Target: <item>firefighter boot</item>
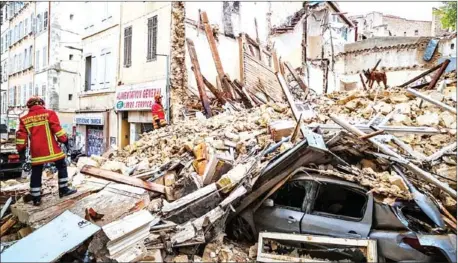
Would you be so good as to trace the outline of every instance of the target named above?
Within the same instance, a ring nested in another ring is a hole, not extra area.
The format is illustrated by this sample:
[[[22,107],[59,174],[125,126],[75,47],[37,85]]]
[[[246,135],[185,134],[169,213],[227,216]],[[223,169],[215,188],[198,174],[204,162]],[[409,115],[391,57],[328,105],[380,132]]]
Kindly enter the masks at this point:
[[[41,196],[32,196],[33,205],[36,206],[40,206],[41,204]]]
[[[77,190],[76,189],[72,189],[68,187],[64,187],[59,189],[59,197],[62,198],[66,196],[72,195],[73,194],[77,192]]]

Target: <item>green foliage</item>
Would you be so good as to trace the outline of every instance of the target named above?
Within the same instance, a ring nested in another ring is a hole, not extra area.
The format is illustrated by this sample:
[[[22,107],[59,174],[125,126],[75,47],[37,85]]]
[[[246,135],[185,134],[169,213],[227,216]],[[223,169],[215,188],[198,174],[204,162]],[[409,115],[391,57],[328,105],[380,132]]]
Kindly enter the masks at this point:
[[[439,8],[440,9],[435,10],[434,14],[439,16],[443,28],[446,29],[451,28],[456,31],[457,10],[457,2],[455,1],[451,1],[449,2],[443,2],[444,5]]]

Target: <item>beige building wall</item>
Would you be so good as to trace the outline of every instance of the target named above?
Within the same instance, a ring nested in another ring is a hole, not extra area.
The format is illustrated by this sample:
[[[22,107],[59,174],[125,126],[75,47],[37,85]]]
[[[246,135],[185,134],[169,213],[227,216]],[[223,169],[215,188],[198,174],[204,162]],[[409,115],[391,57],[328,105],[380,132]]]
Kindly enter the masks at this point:
[[[157,15],[158,22],[157,33],[158,40],[157,43],[157,54],[162,54],[169,55],[170,51],[170,35],[171,13],[171,2],[126,2],[122,4],[121,19],[121,27],[120,60],[119,80],[124,84],[133,84],[142,83],[159,79],[165,79],[167,66],[166,57],[158,56],[155,60],[147,61],[148,29],[148,19]],[[123,66],[124,58],[124,29],[130,26],[132,27],[132,62],[130,67]]]

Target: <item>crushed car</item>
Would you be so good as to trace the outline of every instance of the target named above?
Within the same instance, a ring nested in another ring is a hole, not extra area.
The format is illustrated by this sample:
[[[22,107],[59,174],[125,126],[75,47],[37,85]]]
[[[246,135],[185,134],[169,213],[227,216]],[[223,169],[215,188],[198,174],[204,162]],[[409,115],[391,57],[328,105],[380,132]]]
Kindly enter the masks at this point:
[[[259,204],[255,203],[244,210],[240,217],[236,218],[232,227],[234,237],[254,239],[261,231],[323,235],[335,237],[366,238],[377,240],[380,261],[451,262],[456,262],[456,235],[447,233],[434,224],[414,202],[398,202],[393,207],[375,201],[372,193],[368,192],[364,187],[338,178],[309,173],[300,167],[285,184],[266,198]]]

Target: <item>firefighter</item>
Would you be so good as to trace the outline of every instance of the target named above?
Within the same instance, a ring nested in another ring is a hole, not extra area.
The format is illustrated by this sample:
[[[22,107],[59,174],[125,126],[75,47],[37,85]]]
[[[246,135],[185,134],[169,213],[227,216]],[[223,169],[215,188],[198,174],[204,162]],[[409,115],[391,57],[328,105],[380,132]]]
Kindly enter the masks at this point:
[[[39,97],[31,97],[27,102],[27,106],[29,110],[28,114],[20,118],[20,124],[16,136],[16,147],[21,156],[25,156],[25,152],[28,142],[28,138],[30,135],[30,149],[32,168],[32,173],[30,181],[30,193],[34,205],[38,207],[41,203],[41,180],[44,163],[54,162],[58,171],[59,198],[76,193],[76,190],[68,187],[68,177],[67,168],[65,160],[65,155],[60,148],[57,141],[62,142],[68,149],[68,140],[65,132],[61,126],[57,114],[53,111],[45,108],[43,99]]]
[[[155,101],[152,107],[153,125],[154,129],[158,129],[167,125],[167,123],[165,119],[165,115],[164,110],[162,103],[162,96],[160,95],[155,95],[154,99]]]

